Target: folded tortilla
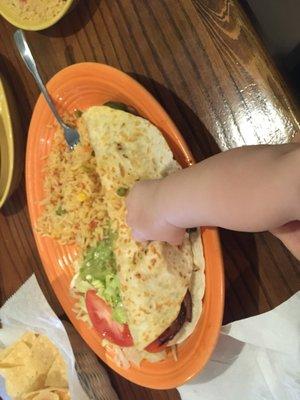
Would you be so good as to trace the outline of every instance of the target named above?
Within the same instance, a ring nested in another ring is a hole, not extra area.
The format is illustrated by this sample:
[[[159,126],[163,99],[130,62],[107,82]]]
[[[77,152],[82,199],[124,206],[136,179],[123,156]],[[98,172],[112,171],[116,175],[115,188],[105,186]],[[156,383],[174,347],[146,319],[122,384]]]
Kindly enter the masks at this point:
[[[127,314],[127,322],[136,347],[141,350],[159,337],[171,324],[176,318],[180,310],[181,304],[188,288],[193,289],[192,293],[193,309],[197,305],[192,322],[185,324],[185,337],[191,332],[197,321],[201,312],[201,300],[203,295],[204,281],[203,273],[195,263],[192,244],[187,234],[181,247],[173,246],[166,243],[154,241],[146,243],[139,243],[132,240],[130,228],[125,223],[126,212],[125,207],[125,198],[117,194],[118,188],[131,188],[137,180],[154,179],[161,178],[180,168],[160,131],[147,120],[122,111],[103,106],[94,106],[84,112],[83,117],[97,161],[97,165],[104,191],[104,198],[113,229],[119,233],[115,243],[115,251],[119,277],[122,300]],[[200,291],[201,296],[193,293],[194,290]]]

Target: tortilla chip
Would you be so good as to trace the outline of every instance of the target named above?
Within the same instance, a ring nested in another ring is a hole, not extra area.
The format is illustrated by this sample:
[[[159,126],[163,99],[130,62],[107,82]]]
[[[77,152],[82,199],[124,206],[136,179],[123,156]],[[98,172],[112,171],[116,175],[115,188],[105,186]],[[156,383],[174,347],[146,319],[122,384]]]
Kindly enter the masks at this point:
[[[12,347],[10,345],[9,347],[1,349],[0,350],[0,364],[2,360],[12,351]]]
[[[71,400],[70,394],[68,390],[69,389],[55,389],[55,393],[59,395],[59,400]]]
[[[4,352],[3,356],[0,361],[0,370],[2,367],[4,368],[23,365],[29,360],[31,352],[30,353],[30,348],[25,343],[21,342],[17,342],[17,343],[5,349]]]
[[[38,391],[33,392],[26,395],[22,397],[22,400],[71,400],[70,395],[67,389],[49,388]]]
[[[39,335],[33,332],[27,332],[21,337],[20,341],[21,341],[27,344],[28,347],[31,348],[35,342]]]
[[[45,382],[48,373],[58,353],[57,349],[47,337],[43,335],[36,335],[33,333],[26,333],[19,341],[10,347],[10,350],[6,356],[1,359],[0,366],[0,374],[4,376],[6,383],[6,392],[13,398],[19,398],[27,394],[27,393],[37,391],[45,388]],[[49,400],[58,400],[61,398],[50,394]]]
[[[4,376],[6,385],[6,390],[8,394],[12,398],[19,398],[24,394],[29,392],[35,390],[42,388],[43,382],[39,381],[36,371],[28,364],[26,365],[20,366],[0,369],[0,374]]]
[[[54,392],[53,392],[49,389],[44,389],[42,390],[33,392],[26,395],[22,397],[22,400],[60,400],[60,398],[58,394]]]
[[[65,362],[63,358],[60,353],[58,353],[47,375],[45,382],[45,386],[49,387],[68,388],[67,371],[67,367]]]
[[[9,395],[13,398],[17,398],[27,391],[36,388],[32,386],[36,380],[36,374],[34,370],[30,367],[31,351],[27,344],[23,342],[19,341],[18,342],[10,346],[6,349],[7,355],[3,357],[0,363],[0,374],[5,378],[6,386],[6,390]]]
[[[48,338],[48,337],[44,335],[40,335],[37,339],[32,347],[31,352],[31,365],[38,371],[40,375],[44,375],[46,380],[47,374],[51,367],[58,353],[58,349],[54,345]]]
[[[0,364],[14,349],[14,352],[10,358],[10,360],[6,359],[5,363],[10,363],[12,359],[14,365],[19,365],[19,359],[17,360],[15,359],[15,355],[19,350],[23,358],[24,356],[24,352],[23,354],[24,348],[25,350],[24,344],[30,349],[32,346],[37,337],[36,333],[31,332],[27,332],[16,342],[9,346],[0,350]],[[27,350],[26,353],[28,353]]]

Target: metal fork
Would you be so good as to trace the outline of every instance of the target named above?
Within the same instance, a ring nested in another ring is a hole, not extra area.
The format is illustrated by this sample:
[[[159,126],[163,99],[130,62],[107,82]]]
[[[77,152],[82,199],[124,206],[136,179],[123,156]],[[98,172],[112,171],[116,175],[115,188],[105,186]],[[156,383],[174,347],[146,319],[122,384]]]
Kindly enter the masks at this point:
[[[14,40],[18,50],[26,66],[33,76],[39,88],[43,94],[53,114],[57,121],[63,129],[65,139],[70,149],[73,150],[75,146],[79,143],[79,135],[78,130],[69,126],[63,121],[56,108],[42,80],[37,68],[36,64],[29,47],[25,37],[24,32],[19,28],[14,34]]]

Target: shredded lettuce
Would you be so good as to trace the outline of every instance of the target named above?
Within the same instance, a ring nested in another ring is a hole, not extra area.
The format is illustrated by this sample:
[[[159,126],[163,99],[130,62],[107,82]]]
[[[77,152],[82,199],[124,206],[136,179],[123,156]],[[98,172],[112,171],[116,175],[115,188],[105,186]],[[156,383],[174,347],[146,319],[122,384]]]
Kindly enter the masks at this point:
[[[90,283],[85,280],[82,280],[79,274],[76,274],[73,279],[71,284],[71,288],[77,290],[75,291],[84,294],[89,290],[94,288]]]

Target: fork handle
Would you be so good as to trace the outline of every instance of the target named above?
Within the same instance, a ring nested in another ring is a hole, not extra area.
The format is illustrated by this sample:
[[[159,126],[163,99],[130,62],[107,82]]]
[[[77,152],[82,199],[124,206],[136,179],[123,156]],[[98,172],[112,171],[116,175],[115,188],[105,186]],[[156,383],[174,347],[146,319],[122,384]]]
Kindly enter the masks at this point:
[[[14,40],[17,48],[26,66],[33,76],[40,90],[43,94],[52,112],[60,125],[64,128],[65,125],[56,108],[47,89],[43,82],[38,70],[30,49],[27,42],[24,34],[22,30],[18,29],[14,34]]]

